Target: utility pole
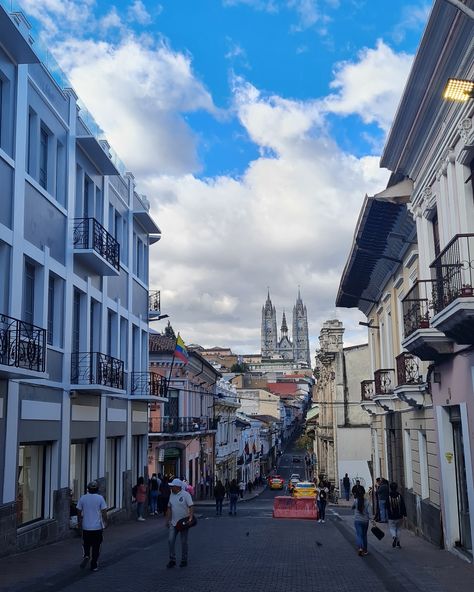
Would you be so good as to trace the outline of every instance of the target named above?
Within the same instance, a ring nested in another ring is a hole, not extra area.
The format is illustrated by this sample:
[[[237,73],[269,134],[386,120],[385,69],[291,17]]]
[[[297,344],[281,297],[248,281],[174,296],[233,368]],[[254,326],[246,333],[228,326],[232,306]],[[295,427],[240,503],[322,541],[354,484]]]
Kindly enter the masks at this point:
[[[474,10],[468,7],[459,0],[445,0],[449,3],[454,6],[459,10],[463,12],[469,17],[474,20]]]

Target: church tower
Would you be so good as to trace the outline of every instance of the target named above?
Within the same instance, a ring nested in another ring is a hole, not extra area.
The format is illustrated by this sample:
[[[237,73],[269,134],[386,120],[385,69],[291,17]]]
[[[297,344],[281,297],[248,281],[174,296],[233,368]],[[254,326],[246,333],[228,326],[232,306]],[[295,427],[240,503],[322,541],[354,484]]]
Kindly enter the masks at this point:
[[[306,307],[303,303],[300,293],[300,289],[298,289],[298,295],[296,303],[293,309],[293,330],[292,334],[293,340],[293,358],[295,362],[302,362],[307,364],[310,369],[311,367],[310,349],[309,342],[308,329],[307,312]]]
[[[261,339],[261,352],[262,358],[268,358],[277,353],[277,329],[276,310],[271,301],[269,291],[268,292],[267,299],[265,304],[262,308]]]
[[[288,336],[288,329],[285,312],[283,312],[282,322],[281,329],[281,337],[278,346],[278,352],[284,360],[293,360],[293,347],[291,342]]]

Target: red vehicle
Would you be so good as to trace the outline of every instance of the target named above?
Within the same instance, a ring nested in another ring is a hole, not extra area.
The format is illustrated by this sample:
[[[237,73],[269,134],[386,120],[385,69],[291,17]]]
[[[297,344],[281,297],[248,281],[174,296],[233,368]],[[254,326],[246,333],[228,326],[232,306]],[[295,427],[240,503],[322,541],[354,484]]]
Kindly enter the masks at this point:
[[[272,489],[278,489],[282,490],[284,487],[284,480],[281,476],[277,475],[273,475],[268,478],[268,484],[271,490]]]

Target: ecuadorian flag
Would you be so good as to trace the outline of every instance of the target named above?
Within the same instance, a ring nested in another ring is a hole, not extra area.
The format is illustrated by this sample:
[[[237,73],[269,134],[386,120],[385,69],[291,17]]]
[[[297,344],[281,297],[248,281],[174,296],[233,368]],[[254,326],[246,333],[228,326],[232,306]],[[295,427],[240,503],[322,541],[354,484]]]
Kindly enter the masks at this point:
[[[182,361],[182,362],[187,363],[188,361],[188,353],[184,342],[178,332],[175,349],[174,356]]]

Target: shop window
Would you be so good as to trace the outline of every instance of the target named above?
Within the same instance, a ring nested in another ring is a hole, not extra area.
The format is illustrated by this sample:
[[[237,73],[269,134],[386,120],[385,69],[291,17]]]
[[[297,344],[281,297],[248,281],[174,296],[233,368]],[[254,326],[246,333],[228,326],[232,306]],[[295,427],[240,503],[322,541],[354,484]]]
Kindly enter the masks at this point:
[[[114,508],[118,506],[118,486],[119,470],[120,448],[120,438],[106,438],[106,472],[105,476],[106,480],[106,500],[108,508]]]
[[[23,444],[19,446],[17,489],[17,522],[18,526],[26,524],[41,519],[45,517],[45,499],[46,485],[47,445],[37,445]]]
[[[81,442],[79,443],[72,443],[70,447],[70,478],[69,480],[73,503],[77,503],[79,499],[86,491],[87,484],[89,480],[90,466],[90,457],[91,447],[88,442]]]

